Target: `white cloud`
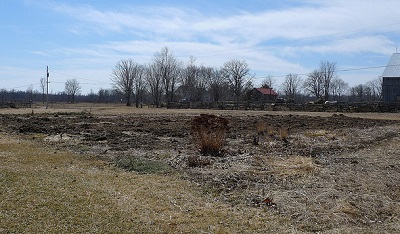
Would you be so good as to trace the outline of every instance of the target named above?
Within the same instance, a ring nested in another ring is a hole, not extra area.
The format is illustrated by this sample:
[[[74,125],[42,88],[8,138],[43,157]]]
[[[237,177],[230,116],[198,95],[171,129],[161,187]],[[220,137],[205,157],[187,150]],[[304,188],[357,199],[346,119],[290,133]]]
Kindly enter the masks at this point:
[[[186,61],[192,55],[197,57],[197,63],[218,67],[228,60],[234,58],[246,60],[259,77],[269,74],[280,75],[291,73],[307,73],[314,68],[301,59],[303,54],[341,55],[346,56],[368,53],[379,54],[387,56],[394,52],[394,45],[400,37],[400,16],[397,11],[399,4],[397,0],[370,1],[354,0],[339,0],[323,1],[312,0],[308,1],[299,1],[296,6],[277,9],[261,9],[256,12],[235,11],[232,15],[221,15],[211,12],[201,12],[193,7],[172,6],[163,8],[159,6],[133,6],[121,8],[121,6],[105,10],[92,5],[54,4],[50,6],[55,12],[64,14],[74,19],[74,24],[66,31],[78,37],[83,33],[87,37],[97,38],[92,43],[80,45],[67,44],[62,47],[45,53],[59,60],[54,62],[56,67],[68,68],[77,71],[81,69],[90,69],[104,82],[108,81],[111,70],[117,61],[124,58],[132,58],[141,63],[149,63],[154,53],[167,45],[179,59]],[[33,51],[36,55],[46,57],[43,51]],[[365,66],[360,58],[360,67]],[[88,70],[83,71],[89,76]],[[337,61],[342,66],[347,66]]]
[[[377,35],[378,36],[365,36],[346,39],[342,39],[324,42],[309,46],[310,45],[303,46],[291,47],[289,46],[284,49],[286,53],[295,53],[295,51],[304,53],[305,52],[323,53],[342,54],[367,53],[366,52],[381,54],[391,54],[395,45],[392,41],[385,37]]]
[[[184,36],[186,32],[185,28],[189,28],[190,24],[188,20],[193,17],[194,11],[187,12],[178,8],[174,8],[170,7],[166,8],[154,7],[149,8],[137,7],[129,7],[128,9],[120,10],[108,10],[102,11],[94,8],[88,5],[83,5],[75,6],[64,4],[53,6],[53,10],[70,16],[79,20],[83,23],[89,23],[86,27],[70,29],[75,33],[80,30],[84,30],[95,31],[103,34],[108,32],[115,33],[131,34],[148,38],[153,36],[158,37],[163,34],[168,35],[169,38],[176,38],[180,36]]]
[[[397,13],[398,1],[364,1],[356,0],[350,1],[339,0],[335,1],[308,1],[302,6],[276,10],[266,10],[256,13],[244,12],[229,16],[223,16],[215,15],[211,17],[207,14],[198,12],[194,9],[174,7],[163,8],[159,7],[144,7],[130,8],[123,10],[110,10],[102,11],[87,5],[74,6],[63,4],[57,6],[53,9],[78,19],[84,23],[93,24],[83,29],[88,30],[107,31],[132,34],[136,35],[139,40],[144,39],[152,41],[199,41],[203,40],[207,42],[220,45],[224,44],[239,43],[243,46],[256,45],[260,43],[278,39],[295,40],[311,38],[326,35],[333,35],[344,38],[359,34],[377,32],[386,32],[388,28],[382,26],[397,23],[397,30],[400,25],[400,18]],[[76,33],[77,29],[71,29]]]

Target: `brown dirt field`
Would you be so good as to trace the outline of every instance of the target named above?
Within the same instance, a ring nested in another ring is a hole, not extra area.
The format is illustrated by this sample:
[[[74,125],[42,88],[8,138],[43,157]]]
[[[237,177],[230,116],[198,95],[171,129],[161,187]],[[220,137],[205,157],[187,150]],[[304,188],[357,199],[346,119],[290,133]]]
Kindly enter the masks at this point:
[[[138,109],[119,106],[115,107],[91,105],[66,105],[45,109],[41,107],[32,109],[0,110],[1,131],[25,137],[48,147],[71,150],[75,152],[93,155],[100,159],[118,164],[122,160],[133,157],[161,163],[169,166],[184,179],[193,182],[203,189],[204,193],[222,203],[227,203],[233,206],[244,205],[253,207],[289,218],[298,231],[313,232],[343,232],[364,231],[393,233],[400,228],[400,126],[400,113],[303,113],[252,111],[173,110],[148,108]],[[222,156],[201,155],[197,146],[197,141],[191,133],[190,120],[202,113],[209,113],[224,117],[229,121],[229,128]],[[287,136],[282,136],[281,129],[287,129]],[[257,126],[263,126],[263,131],[257,130]]]

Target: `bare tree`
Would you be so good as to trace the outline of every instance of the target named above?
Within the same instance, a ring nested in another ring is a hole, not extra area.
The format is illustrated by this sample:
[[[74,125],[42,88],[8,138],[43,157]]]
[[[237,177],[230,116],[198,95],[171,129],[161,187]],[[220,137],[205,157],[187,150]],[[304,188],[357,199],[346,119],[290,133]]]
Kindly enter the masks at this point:
[[[327,61],[322,61],[320,65],[320,71],[323,78],[323,87],[324,99],[327,100],[329,99],[330,89],[331,82],[334,77],[335,77],[336,73],[336,63],[331,62]]]
[[[275,85],[276,80],[275,79],[273,76],[269,75],[267,76],[263,79],[263,80],[261,84],[262,88],[269,88],[273,89]]]
[[[184,69],[182,73],[181,80],[182,85],[181,86],[183,90],[183,96],[186,100],[191,101],[199,102],[200,101],[204,101],[205,96],[210,80],[214,78],[214,69],[210,67],[201,66],[197,66],[194,64],[195,60],[192,56],[189,62],[185,69]]]
[[[74,78],[75,79],[68,79],[65,84],[65,92],[66,94],[71,96],[72,100],[72,103],[75,103],[75,96],[80,94],[81,90],[81,87],[78,81]]]
[[[153,67],[155,74],[161,78],[166,96],[167,104],[173,102],[177,84],[181,71],[182,64],[174,57],[172,53],[171,54],[166,46],[160,52],[156,52],[154,56]]]
[[[134,91],[135,105],[137,109],[141,103],[143,102],[144,94],[146,92],[146,88],[145,77],[146,70],[145,66],[141,65],[140,65],[137,67],[137,71],[136,76],[134,80]]]
[[[350,102],[355,102],[357,98],[357,96],[356,87],[352,87],[348,89],[349,101]]]
[[[211,67],[201,66],[199,69],[199,73],[198,78],[196,84],[196,96],[199,101],[204,101],[206,93],[207,93],[208,86],[211,80],[215,78],[215,73],[214,75],[215,70]]]
[[[301,78],[296,74],[288,74],[282,84],[282,90],[289,101],[295,101],[296,99],[296,97],[299,92],[300,85],[301,81]]]
[[[341,101],[341,97],[347,92],[349,86],[348,85],[344,80],[338,77],[337,77],[333,79],[331,83],[331,91],[333,96],[335,100],[340,101]]]
[[[251,85],[251,79],[254,77],[250,74],[250,70],[248,65],[247,62],[234,59],[225,63],[221,70],[222,75],[224,76],[228,83],[231,92],[235,98],[236,103],[236,107],[238,108],[239,100],[242,95],[245,91],[247,87]]]
[[[373,91],[372,87],[366,84],[365,86],[364,84],[364,101],[368,102],[372,102],[373,100]]]
[[[160,107],[161,105],[161,100],[163,92],[162,87],[162,77],[158,74],[158,70],[157,65],[154,63],[149,65],[146,69],[146,73],[145,77],[153,103],[156,107]]]
[[[114,67],[113,73],[111,79],[112,80],[114,89],[120,93],[125,97],[127,106],[131,106],[131,99],[135,86],[134,86],[136,79],[141,79],[143,75],[143,67],[139,64],[130,59],[126,60],[122,60],[117,63],[115,69]]]
[[[109,97],[110,95],[111,97],[111,93],[110,91],[106,89],[100,88],[100,90],[98,92],[98,102],[107,102],[107,101]]]
[[[304,81],[303,86],[306,91],[312,95],[313,95],[317,98],[315,99],[320,99],[323,93],[323,77],[321,71],[317,70],[315,70],[309,74],[307,79]]]
[[[44,105],[45,101],[46,85],[46,79],[44,78],[40,78],[40,88],[42,95],[42,102]]]
[[[183,90],[183,94],[184,98],[188,101],[196,101],[195,92],[196,87],[199,74],[199,70],[197,66],[195,64],[195,58],[191,56],[189,62],[185,68],[182,73],[181,80],[182,85],[181,86]]]
[[[377,77],[379,78],[374,79],[371,81],[366,82],[366,83],[364,86],[364,95],[366,99],[366,101],[378,101],[382,100],[382,83],[383,81],[381,76]]]
[[[354,88],[355,95],[358,100],[358,101],[363,102],[364,100],[364,94],[365,86],[361,84],[359,85],[358,85],[355,87]]]
[[[31,85],[33,84],[29,85],[26,91],[27,97],[30,104],[30,106],[31,106],[33,99],[33,91],[34,93],[33,89],[33,85]]]
[[[373,80],[372,79],[371,85],[372,91],[375,98],[375,101],[379,101],[382,100],[382,88],[383,80],[382,76],[379,76],[379,77]]]
[[[7,90],[3,88],[0,90],[1,98],[1,100],[4,105],[4,103],[6,98]]]
[[[217,69],[213,69],[213,71],[211,77],[209,81],[208,88],[212,101],[217,102],[223,100],[226,96],[228,88],[228,84],[225,78],[221,75],[221,71]]]

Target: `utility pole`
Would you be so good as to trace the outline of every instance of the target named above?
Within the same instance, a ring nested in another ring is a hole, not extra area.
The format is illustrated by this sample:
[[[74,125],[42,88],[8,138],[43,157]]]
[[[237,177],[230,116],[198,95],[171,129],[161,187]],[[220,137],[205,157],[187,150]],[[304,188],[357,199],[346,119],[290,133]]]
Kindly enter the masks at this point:
[[[46,109],[48,109],[48,105],[49,97],[48,99],[49,84],[49,69],[47,65],[47,75],[46,86],[47,84],[46,93]]]

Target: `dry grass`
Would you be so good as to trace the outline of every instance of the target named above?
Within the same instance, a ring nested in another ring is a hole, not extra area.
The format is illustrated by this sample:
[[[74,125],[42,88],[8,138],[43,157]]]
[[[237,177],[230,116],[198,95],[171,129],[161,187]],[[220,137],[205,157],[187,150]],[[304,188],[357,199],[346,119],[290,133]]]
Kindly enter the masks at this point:
[[[225,132],[220,130],[212,131],[206,128],[200,128],[199,132],[198,133],[199,146],[201,153],[207,155],[207,154],[214,155],[220,155],[225,144],[226,137],[226,133]]]
[[[268,143],[272,143],[269,141],[272,139],[279,139],[285,142],[286,143],[288,143],[289,132],[287,127],[280,127],[277,129],[272,128],[274,127],[269,126],[263,121],[258,121],[255,126],[256,130],[256,134],[253,139],[253,144],[256,145],[264,145]]]
[[[141,175],[117,169],[94,158],[51,149],[47,149],[26,141],[0,134],[0,182],[2,190],[0,194],[0,221],[0,233],[61,233],[94,233],[99,232],[122,233],[218,233],[259,233],[272,232],[287,233],[293,231],[288,219],[272,215],[268,212],[243,206],[232,207],[222,202],[215,201],[213,197],[202,193],[196,185],[180,179],[178,175]]]
[[[272,170],[275,175],[286,177],[295,176],[301,176],[312,175],[317,174],[320,168],[314,163],[312,158],[300,156],[294,156],[296,157],[280,158],[273,158],[269,159],[267,163],[272,167]]]
[[[275,132],[274,128],[273,128],[269,126],[268,126],[266,130],[268,136],[272,136],[276,133]]]
[[[331,233],[397,233],[400,228],[400,207],[399,166],[400,138],[396,137],[385,138],[385,132],[399,131],[399,127],[394,125],[381,128],[332,130],[317,129],[301,132],[290,131],[289,143],[285,146],[279,139],[279,132],[275,131],[269,142],[270,148],[255,147],[261,151],[253,156],[262,162],[253,163],[248,157],[248,151],[222,158],[215,156],[216,163],[204,168],[190,168],[201,173],[221,188],[228,192],[221,196],[182,179],[178,174],[160,175],[153,174],[141,175],[134,172],[124,172],[96,159],[72,154],[52,149],[40,148],[36,145],[0,134],[0,185],[2,189],[0,196],[0,233],[41,232],[90,232],[189,233],[291,233],[308,232]],[[121,109],[107,110],[95,109],[101,113],[111,111],[113,115],[132,113],[174,114],[184,112],[191,116],[203,110],[183,110],[149,109],[143,110],[121,107]],[[345,142],[351,145],[353,141],[357,143],[360,139],[366,143],[363,148],[329,154],[325,154],[329,147]],[[263,199],[270,196],[276,204],[276,210],[263,206],[256,208],[243,204],[244,200],[252,197]],[[399,119],[399,115],[363,113],[364,117]],[[304,148],[304,154],[291,153],[290,147],[297,145],[318,147]],[[208,156],[192,158],[195,165],[209,165]],[[249,112],[226,111],[225,114],[248,116]],[[227,205],[225,199],[234,198],[237,191],[237,200]],[[333,113],[304,113],[308,115],[330,115]],[[263,116],[265,112],[251,112],[256,116]],[[254,124],[247,129],[254,134]],[[235,145],[229,141],[226,149]],[[269,151],[273,147],[281,151]],[[217,114],[223,111],[208,111]],[[257,185],[252,189],[251,182]]]
[[[14,109],[10,108],[0,109],[0,114],[31,114],[33,109],[35,114],[40,113],[71,112],[87,112],[93,114],[104,114],[119,115],[136,113],[134,114],[171,114],[184,113],[190,115],[198,115],[206,112],[209,113],[211,112],[216,115],[225,115],[233,114],[237,116],[247,116],[250,112],[246,110],[213,110],[191,109],[176,109],[154,108],[146,106],[142,108],[127,107],[125,104],[109,103],[111,104],[101,103],[76,103],[72,104],[68,103],[51,103],[47,110],[44,105],[40,103],[35,103],[32,108],[26,108]],[[371,119],[394,120],[400,120],[400,115],[397,113],[339,113],[345,116]],[[292,114],[304,116],[316,116],[327,117],[332,116],[333,112],[302,112],[280,111],[267,112],[271,115],[292,115]],[[251,111],[252,115],[262,116],[266,115],[266,111]]]
[[[195,136],[197,142],[199,146],[201,153],[207,155],[212,155],[216,156],[218,155],[222,155],[222,150],[225,144],[226,138],[226,133],[228,129],[228,120],[224,118],[213,115],[202,114],[199,116],[197,116],[192,119],[191,124],[192,131]]]
[[[312,131],[304,132],[304,136],[313,138],[316,137],[322,137],[326,136],[330,134],[327,130],[322,129],[320,130],[316,130]]]
[[[288,129],[284,127],[280,127],[282,128],[279,128],[278,132],[279,134],[279,138],[284,141],[287,141],[287,139],[289,135]]]
[[[266,123],[264,121],[260,121],[256,123],[256,131],[257,135],[264,135],[267,131],[268,128]]]

